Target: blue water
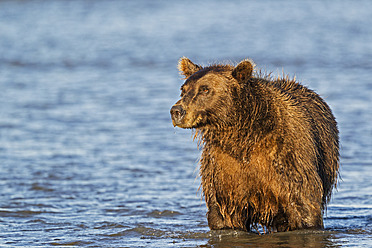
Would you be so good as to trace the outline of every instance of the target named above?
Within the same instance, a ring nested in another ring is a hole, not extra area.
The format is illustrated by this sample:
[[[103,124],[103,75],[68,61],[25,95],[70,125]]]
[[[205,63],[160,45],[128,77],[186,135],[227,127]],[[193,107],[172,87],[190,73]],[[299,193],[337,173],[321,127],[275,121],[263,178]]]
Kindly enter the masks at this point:
[[[86,0],[64,1],[50,0],[46,1],[0,1],[0,247],[50,247],[57,246],[80,247],[356,247],[372,247],[372,240],[372,1],[366,1],[194,1],[102,1]],[[316,91],[329,103],[338,121],[341,135],[341,179],[326,212],[324,231],[278,233],[271,235],[259,235],[233,231],[210,232],[207,225],[205,204],[200,194],[197,162],[200,154],[189,130],[173,129],[168,111],[178,98],[182,81],[177,70],[177,60],[184,55],[198,63],[230,62],[235,63],[247,57],[252,58],[260,68],[275,75],[285,72]]]

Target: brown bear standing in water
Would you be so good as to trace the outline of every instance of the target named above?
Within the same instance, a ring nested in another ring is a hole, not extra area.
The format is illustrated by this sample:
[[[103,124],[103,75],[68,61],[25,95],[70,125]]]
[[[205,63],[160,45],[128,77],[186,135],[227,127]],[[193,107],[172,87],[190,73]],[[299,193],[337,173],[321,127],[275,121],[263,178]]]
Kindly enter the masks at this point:
[[[288,231],[299,229],[314,228],[318,229],[323,227],[322,214],[330,198],[332,189],[336,184],[339,166],[339,145],[337,124],[329,107],[317,94],[287,77],[274,79],[254,72],[254,63],[249,60],[242,61],[236,67],[229,65],[215,65],[204,67],[195,64],[185,57],[179,61],[179,70],[187,78],[181,89],[181,98],[171,109],[172,124],[179,127],[195,129],[203,147],[200,162],[201,185],[208,209],[208,224],[211,229],[237,229],[250,231],[262,226],[264,232]]]

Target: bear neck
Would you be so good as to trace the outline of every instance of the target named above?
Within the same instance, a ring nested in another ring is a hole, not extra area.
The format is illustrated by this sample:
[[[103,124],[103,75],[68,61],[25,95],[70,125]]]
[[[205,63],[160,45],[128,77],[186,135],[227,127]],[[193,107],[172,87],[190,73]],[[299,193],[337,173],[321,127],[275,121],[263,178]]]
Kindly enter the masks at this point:
[[[234,98],[231,113],[234,113],[226,123],[230,123],[220,126],[208,126],[201,129],[201,140],[204,146],[213,147],[213,146],[221,148],[220,149],[236,158],[245,160],[249,158],[250,151],[254,144],[262,139],[274,130],[277,123],[274,111],[275,107],[272,100],[272,96],[265,86],[259,81],[253,81],[243,85],[238,94]]]

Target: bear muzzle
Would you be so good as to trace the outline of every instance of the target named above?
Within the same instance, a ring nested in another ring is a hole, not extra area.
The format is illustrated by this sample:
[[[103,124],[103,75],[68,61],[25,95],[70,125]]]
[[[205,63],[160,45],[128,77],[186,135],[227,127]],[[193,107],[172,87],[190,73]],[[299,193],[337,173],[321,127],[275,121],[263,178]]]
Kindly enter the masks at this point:
[[[175,105],[171,108],[170,112],[172,120],[172,122],[174,126],[178,126],[178,125],[182,124],[182,121],[186,114],[186,111],[179,105]]]

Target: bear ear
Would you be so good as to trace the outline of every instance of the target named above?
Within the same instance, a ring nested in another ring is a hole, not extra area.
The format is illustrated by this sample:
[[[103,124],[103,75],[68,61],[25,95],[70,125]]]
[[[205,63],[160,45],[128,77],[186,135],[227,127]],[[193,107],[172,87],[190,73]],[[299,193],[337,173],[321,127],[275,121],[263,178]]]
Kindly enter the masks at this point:
[[[202,67],[191,62],[191,60],[185,57],[183,57],[179,60],[178,67],[178,68],[181,74],[185,76],[186,79],[196,72],[203,68]]]
[[[233,69],[232,74],[232,76],[239,82],[244,82],[251,78],[255,65],[253,61],[249,59],[247,59],[242,61]]]

